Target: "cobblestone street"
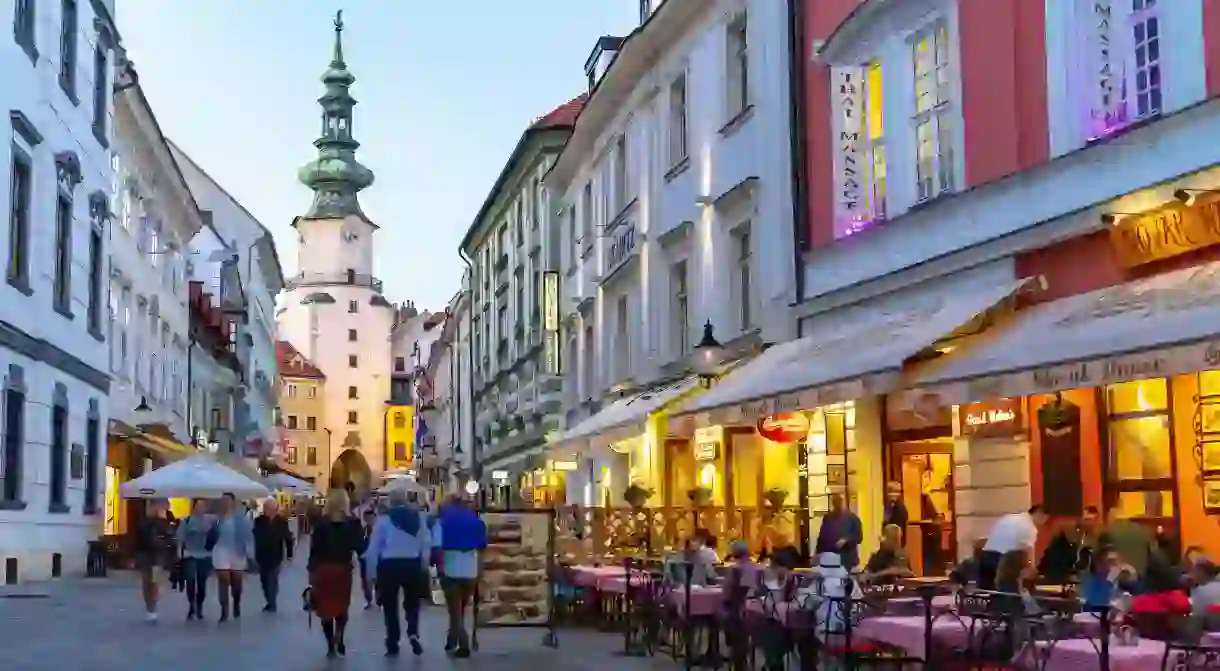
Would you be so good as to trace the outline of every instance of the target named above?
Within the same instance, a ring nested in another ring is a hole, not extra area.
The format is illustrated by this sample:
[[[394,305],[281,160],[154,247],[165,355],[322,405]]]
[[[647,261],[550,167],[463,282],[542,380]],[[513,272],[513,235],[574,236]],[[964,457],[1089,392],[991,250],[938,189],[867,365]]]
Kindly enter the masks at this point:
[[[121,572],[101,581],[74,580],[22,586],[0,593],[0,669],[7,671],[161,671],[168,669],[179,671],[310,671],[316,669],[466,669],[491,671],[529,668],[537,664],[564,671],[615,669],[621,671],[676,668],[669,661],[626,659],[615,654],[622,640],[612,635],[583,631],[561,631],[559,651],[541,646],[543,631],[517,629],[480,632],[480,651],[469,660],[449,660],[442,651],[446,619],[442,607],[425,607],[422,627],[426,655],[417,659],[404,644],[404,655],[397,659],[384,659],[380,611],[353,610],[348,633],[348,659],[332,661],[324,659],[325,646],[316,619],[311,630],[297,602],[305,581],[302,565],[286,566],[279,614],[261,613],[263,602],[255,577],[247,575],[243,619],[222,625],[216,624],[217,606],[210,594],[206,621],[186,623],[184,594],[170,591],[163,599],[159,623],[145,623],[135,576]]]

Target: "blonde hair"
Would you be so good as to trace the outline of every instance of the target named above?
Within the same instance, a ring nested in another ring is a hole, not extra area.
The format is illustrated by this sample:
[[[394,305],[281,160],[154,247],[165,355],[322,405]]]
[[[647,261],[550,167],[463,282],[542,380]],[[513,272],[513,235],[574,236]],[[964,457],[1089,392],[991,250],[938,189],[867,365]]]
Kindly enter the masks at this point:
[[[349,507],[349,497],[345,490],[337,488],[333,488],[328,491],[324,507],[324,515],[328,517],[347,516]]]

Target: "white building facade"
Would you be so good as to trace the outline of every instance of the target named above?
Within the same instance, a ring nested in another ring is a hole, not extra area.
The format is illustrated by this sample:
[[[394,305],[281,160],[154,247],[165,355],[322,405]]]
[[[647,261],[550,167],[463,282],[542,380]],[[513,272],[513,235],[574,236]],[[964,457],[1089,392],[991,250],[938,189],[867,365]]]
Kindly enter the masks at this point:
[[[341,40],[342,22],[337,20],[333,60],[321,79],[327,89],[322,99],[322,136],[315,142],[319,157],[300,169],[299,179],[315,193],[308,212],[293,222],[298,236],[298,274],[287,280],[278,319],[281,336],[326,374],[327,423],[333,437],[331,456],[339,467],[331,480],[365,489],[377,481],[387,464],[385,433],[386,402],[391,398],[391,379],[386,364],[392,360],[390,331],[395,322],[395,307],[384,298],[382,281],[376,278],[373,259],[374,239],[378,226],[361,210],[357,193],[373,183],[373,173],[354,157],[359,144],[354,137],[353,110],[356,102],[349,93],[355,80],[344,60]]]
[[[689,389],[690,355],[709,323],[718,341],[745,351],[760,343],[786,340],[793,334],[789,305],[795,297],[787,3],[728,0],[719,1],[667,0],[641,13],[642,24],[627,38],[601,38],[586,66],[592,89],[570,139],[544,183],[559,217],[564,330],[564,381],[568,431],[550,450],[550,460],[567,462],[566,495],[569,503],[620,505],[619,496],[629,481],[659,478],[659,435],[643,435],[649,404],[635,403],[639,416],[628,422],[647,445],[631,448],[649,467],[610,455],[604,465],[588,447],[615,441],[588,429],[601,407],[619,398],[673,389],[679,394]],[[591,487],[592,481],[612,482],[613,495]]]
[[[118,35],[113,22],[114,2],[18,3],[6,16],[14,25],[0,40],[0,68],[5,81],[1,95],[9,112],[9,136],[0,159],[7,187],[1,193],[7,233],[0,241],[0,256],[6,263],[6,282],[0,286],[0,373],[3,377],[3,416],[0,420],[0,568],[5,584],[84,571],[87,544],[101,535],[102,474],[106,459],[105,434],[109,408],[109,350],[105,333],[111,201],[115,182],[111,159],[113,66]]]

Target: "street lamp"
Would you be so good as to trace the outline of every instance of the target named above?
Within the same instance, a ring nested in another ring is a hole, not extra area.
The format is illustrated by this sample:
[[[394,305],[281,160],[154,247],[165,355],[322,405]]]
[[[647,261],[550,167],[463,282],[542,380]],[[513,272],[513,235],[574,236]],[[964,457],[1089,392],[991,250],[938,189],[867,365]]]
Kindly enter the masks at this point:
[[[146,425],[150,422],[144,421],[149,418],[153,410],[147,402],[146,397],[142,395],[139,403],[133,410],[136,420],[136,425],[140,426]]]
[[[717,376],[719,367],[723,361],[725,354],[725,348],[714,336],[712,323],[708,320],[704,325],[702,339],[693,349],[692,367],[699,378],[700,385],[704,388],[709,388]]]

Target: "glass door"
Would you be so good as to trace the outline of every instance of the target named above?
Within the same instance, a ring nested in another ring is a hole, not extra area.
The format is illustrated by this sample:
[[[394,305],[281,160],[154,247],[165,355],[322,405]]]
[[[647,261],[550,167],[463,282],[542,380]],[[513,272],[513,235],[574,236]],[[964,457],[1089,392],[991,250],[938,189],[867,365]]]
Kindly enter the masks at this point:
[[[956,540],[954,498],[952,443],[948,440],[895,444],[891,464],[891,480],[901,484],[901,499],[908,511],[908,525],[904,531],[905,547],[913,569],[918,575],[931,576],[946,575],[956,563]]]

